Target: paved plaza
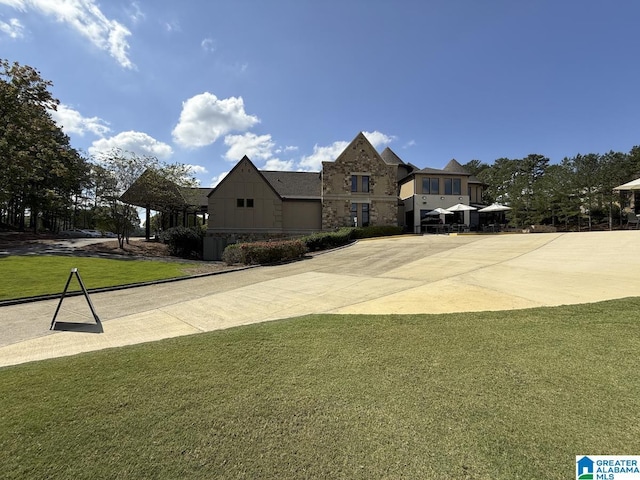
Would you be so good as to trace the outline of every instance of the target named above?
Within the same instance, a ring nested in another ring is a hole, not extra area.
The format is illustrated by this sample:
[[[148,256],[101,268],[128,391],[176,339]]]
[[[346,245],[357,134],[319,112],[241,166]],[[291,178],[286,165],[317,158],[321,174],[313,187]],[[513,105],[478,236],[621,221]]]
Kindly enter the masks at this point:
[[[640,231],[626,231],[538,234],[405,236],[360,241],[353,245],[286,265],[258,267],[174,282],[92,294],[91,299],[102,322],[102,331],[50,331],[49,327],[58,299],[0,307],[0,366],[4,366],[227,328],[235,326],[318,313],[361,314],[402,314],[489,311],[585,303],[640,295]],[[84,297],[71,297],[64,300],[58,319],[62,322],[94,322]]]

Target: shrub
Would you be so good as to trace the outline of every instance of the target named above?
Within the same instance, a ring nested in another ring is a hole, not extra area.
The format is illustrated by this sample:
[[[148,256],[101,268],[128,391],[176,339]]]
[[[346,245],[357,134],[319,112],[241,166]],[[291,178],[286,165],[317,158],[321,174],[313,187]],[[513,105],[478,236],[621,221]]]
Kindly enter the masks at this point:
[[[352,238],[356,239],[365,238],[370,238],[386,236],[399,235],[403,233],[402,227],[396,226],[384,226],[376,226],[360,227],[352,229]]]
[[[276,241],[245,243],[230,245],[225,248],[222,258],[225,263],[230,264],[238,263],[250,265],[253,264],[268,264],[293,260],[303,257],[307,250],[306,245],[300,240],[288,240],[286,241]]]
[[[403,233],[402,227],[396,226],[369,226],[365,227],[350,228],[348,227],[342,228],[334,232],[326,232],[313,234],[302,238],[306,245],[309,251],[320,251],[345,245],[357,239],[369,238],[385,236],[398,235]]]
[[[231,244],[226,246],[223,252],[222,257],[222,261],[229,265],[238,264],[244,263],[243,250],[239,247],[244,244]]]
[[[160,233],[159,238],[161,242],[168,245],[170,255],[185,258],[200,258],[202,254],[202,248],[204,232],[202,228],[197,227],[193,228],[179,226],[170,228]]]
[[[309,251],[320,251],[345,245],[352,241],[351,231],[354,229],[350,228],[343,228],[337,231],[333,232],[316,233],[302,238],[302,240],[306,245]]]

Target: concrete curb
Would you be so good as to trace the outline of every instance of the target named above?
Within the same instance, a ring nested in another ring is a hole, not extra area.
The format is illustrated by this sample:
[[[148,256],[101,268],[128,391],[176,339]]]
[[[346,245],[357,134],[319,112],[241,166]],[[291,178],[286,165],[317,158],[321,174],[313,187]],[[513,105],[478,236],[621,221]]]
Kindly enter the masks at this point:
[[[248,265],[250,266],[241,267],[227,270],[191,275],[183,277],[177,277],[166,279],[120,285],[109,287],[91,288],[87,289],[87,293],[100,293],[134,288],[169,283],[176,282],[205,277],[219,275],[227,273],[246,270],[260,266],[261,265]],[[37,296],[25,297],[0,301],[0,308],[9,306],[48,300],[59,299],[62,293],[42,295]],[[83,295],[83,291],[67,292],[66,297],[73,297]]]

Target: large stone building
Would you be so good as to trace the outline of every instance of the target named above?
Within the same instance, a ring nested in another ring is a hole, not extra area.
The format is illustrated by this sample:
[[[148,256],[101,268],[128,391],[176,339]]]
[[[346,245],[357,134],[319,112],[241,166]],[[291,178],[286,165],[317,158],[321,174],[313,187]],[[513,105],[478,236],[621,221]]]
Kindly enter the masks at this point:
[[[453,159],[444,170],[420,169],[404,162],[388,147],[380,155],[363,134],[359,133],[334,162],[322,162],[322,172],[299,172],[261,171],[245,156],[208,196],[208,211],[207,234],[209,250],[220,252],[227,240],[269,238],[308,234],[320,231],[329,231],[348,226],[391,225],[401,226],[412,232],[421,232],[425,213],[437,207],[446,208],[458,203],[481,203],[482,184],[476,180]],[[465,211],[464,218],[467,225],[471,223],[469,213]],[[205,253],[206,257],[218,256],[218,253]]]

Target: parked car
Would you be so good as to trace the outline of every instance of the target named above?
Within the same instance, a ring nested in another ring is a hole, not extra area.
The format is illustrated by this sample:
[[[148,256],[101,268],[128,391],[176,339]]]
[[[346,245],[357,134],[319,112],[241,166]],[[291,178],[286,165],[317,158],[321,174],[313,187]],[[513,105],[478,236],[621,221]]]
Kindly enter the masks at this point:
[[[89,229],[85,229],[81,230],[83,231],[87,234],[84,236],[95,238],[100,238],[103,236],[101,232],[97,230]]]
[[[80,229],[67,229],[69,230],[64,230],[59,232],[59,235],[63,237],[74,238],[84,238],[88,236],[88,235],[84,230]]]

